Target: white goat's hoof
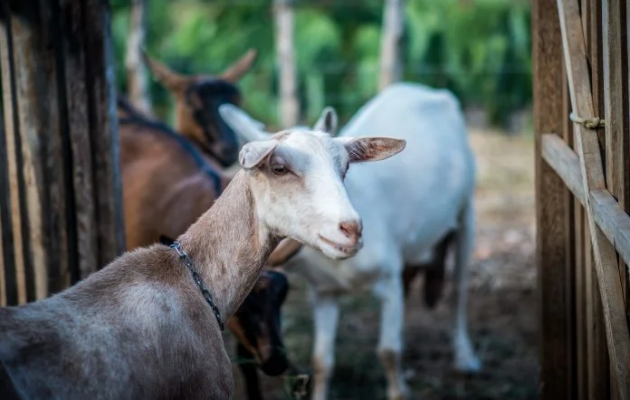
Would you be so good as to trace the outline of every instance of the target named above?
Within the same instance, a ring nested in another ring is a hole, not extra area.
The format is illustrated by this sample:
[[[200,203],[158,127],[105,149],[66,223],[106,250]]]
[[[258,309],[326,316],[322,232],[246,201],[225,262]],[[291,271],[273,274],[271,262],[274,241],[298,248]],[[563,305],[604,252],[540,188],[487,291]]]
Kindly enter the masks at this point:
[[[388,400],[405,400],[410,399],[410,391],[408,387],[404,381],[401,381],[398,386],[388,388],[388,394],[387,396]]]
[[[465,373],[475,373],[480,371],[482,367],[481,362],[476,356],[472,355],[467,357],[458,357],[455,362],[455,369],[460,372]]]

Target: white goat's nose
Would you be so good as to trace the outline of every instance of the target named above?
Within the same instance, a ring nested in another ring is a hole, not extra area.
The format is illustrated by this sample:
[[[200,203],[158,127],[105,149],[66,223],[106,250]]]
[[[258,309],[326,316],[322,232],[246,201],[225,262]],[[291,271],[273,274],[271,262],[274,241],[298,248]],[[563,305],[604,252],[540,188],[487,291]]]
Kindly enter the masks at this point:
[[[342,233],[348,238],[354,241],[358,241],[361,237],[362,233],[362,224],[361,220],[346,220],[348,221],[343,221],[339,224],[339,228]]]

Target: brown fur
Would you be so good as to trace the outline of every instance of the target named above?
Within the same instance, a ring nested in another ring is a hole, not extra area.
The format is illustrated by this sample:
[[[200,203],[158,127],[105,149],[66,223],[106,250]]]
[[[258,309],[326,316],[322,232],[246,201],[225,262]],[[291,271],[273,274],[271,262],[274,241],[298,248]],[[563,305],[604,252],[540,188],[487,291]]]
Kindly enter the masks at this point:
[[[212,181],[194,161],[193,157],[180,145],[181,141],[169,134],[165,130],[142,122],[131,120],[120,124],[121,160],[121,167],[123,178],[123,195],[127,249],[133,249],[158,242],[161,235],[176,237],[182,233],[208,209],[219,195]],[[229,182],[229,176],[209,157],[200,152],[198,153],[220,178],[220,186],[223,190]]]

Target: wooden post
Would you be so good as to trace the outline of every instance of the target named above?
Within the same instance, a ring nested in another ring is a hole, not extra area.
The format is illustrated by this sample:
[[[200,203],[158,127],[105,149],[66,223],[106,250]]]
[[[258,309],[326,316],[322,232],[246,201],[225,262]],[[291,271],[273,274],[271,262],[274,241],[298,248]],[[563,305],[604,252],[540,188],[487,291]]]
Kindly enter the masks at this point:
[[[152,115],[151,102],[149,92],[146,67],[142,60],[142,51],[145,45],[145,39],[146,31],[145,26],[147,13],[146,8],[147,4],[146,0],[132,0],[131,5],[131,11],[126,53],[125,62],[127,81],[127,89],[129,101],[140,110],[149,115]]]
[[[391,84],[400,80],[402,76],[402,66],[401,43],[403,34],[404,14],[404,0],[386,0],[384,7],[381,43],[379,89],[380,91]]]
[[[565,243],[572,238],[565,220],[569,214],[570,205],[567,201],[566,188],[560,178],[541,158],[541,136],[545,133],[561,133],[563,129],[563,115],[562,88],[567,82],[563,80],[562,45],[557,6],[555,0],[540,0],[533,3],[533,40],[534,112],[536,146],[537,256],[540,300],[540,362],[541,400],[570,399],[574,384],[572,377],[572,368],[569,362],[572,349],[570,343],[571,333],[566,322],[568,313],[573,311],[570,303],[572,286],[568,284],[570,277],[565,266],[570,262],[571,254]]]
[[[0,163],[0,212],[3,241],[3,266],[5,270],[7,303],[16,304],[43,298],[91,274],[124,250],[115,103],[109,36],[108,3],[100,0],[10,0],[2,3],[0,44],[3,88],[4,127],[1,146],[6,152],[6,167]],[[6,209],[12,210],[8,217]]]
[[[294,35],[294,17],[292,5],[292,0],[274,0],[274,10],[276,30],[276,51],[280,86],[279,90],[280,94],[280,111],[279,120],[282,126],[286,128],[297,125],[299,117],[299,103],[297,95],[297,82],[295,62]]]

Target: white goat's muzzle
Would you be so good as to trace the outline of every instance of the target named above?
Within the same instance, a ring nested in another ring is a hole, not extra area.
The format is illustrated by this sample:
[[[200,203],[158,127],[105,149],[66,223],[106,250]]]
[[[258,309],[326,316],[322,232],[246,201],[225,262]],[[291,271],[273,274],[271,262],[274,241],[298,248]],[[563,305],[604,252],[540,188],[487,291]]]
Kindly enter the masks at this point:
[[[322,252],[329,257],[336,259],[342,259],[354,256],[363,247],[362,234],[362,223],[359,217],[340,221],[335,228],[323,230],[317,235],[317,243]]]

